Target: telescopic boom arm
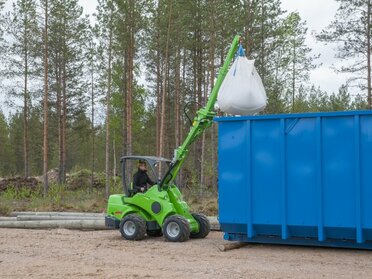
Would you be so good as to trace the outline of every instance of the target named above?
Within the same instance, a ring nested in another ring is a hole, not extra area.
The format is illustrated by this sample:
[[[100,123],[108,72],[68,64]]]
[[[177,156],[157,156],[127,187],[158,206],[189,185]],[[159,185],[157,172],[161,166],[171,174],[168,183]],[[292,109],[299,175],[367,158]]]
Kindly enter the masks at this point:
[[[160,183],[159,186],[160,189],[166,189],[174,180],[185,160],[187,156],[189,150],[189,146],[208,128],[212,125],[213,117],[217,114],[212,110],[214,110],[214,106],[217,99],[217,96],[222,83],[225,78],[232,60],[233,60],[234,56],[238,49],[240,41],[240,36],[235,36],[228,53],[225,62],[220,70],[215,84],[210,95],[206,106],[197,111],[196,115],[194,118],[192,126],[186,138],[182,144],[176,150],[175,148],[174,156],[167,172]]]

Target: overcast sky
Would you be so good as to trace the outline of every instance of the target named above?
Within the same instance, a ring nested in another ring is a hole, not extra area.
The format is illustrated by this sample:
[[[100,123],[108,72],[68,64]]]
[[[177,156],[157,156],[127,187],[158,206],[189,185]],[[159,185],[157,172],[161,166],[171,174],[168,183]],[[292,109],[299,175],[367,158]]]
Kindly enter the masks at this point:
[[[317,42],[313,34],[322,30],[330,23],[334,16],[338,6],[337,2],[334,0],[282,0],[282,8],[289,12],[294,11],[298,11],[302,19],[306,20],[308,28],[307,45],[312,48],[314,54],[320,54],[320,58],[318,62],[323,64],[319,67],[311,72],[311,83],[330,93],[332,92],[336,92],[341,85],[346,81],[346,76],[341,74],[337,74],[331,69],[332,65],[337,65],[338,61],[334,58],[335,56],[334,46],[330,45],[325,46],[323,43]],[[79,0],[84,9],[84,14],[92,14],[95,10],[97,0]],[[6,3],[8,9],[12,0],[7,0]]]

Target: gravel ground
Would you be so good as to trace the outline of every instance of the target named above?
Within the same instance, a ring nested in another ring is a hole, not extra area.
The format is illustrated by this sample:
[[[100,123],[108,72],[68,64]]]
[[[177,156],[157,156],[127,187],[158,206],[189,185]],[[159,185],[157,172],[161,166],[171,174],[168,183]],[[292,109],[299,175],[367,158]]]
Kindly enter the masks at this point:
[[[169,243],[160,238],[151,238],[138,242],[123,241],[118,231],[76,231],[60,229],[46,230],[0,229],[0,278],[133,278],[246,278],[372,278],[372,252],[352,250],[320,248],[299,247],[264,245],[249,245],[242,248],[225,252],[220,252],[217,247],[224,243],[221,232],[213,232],[204,240],[191,240],[185,243]]]

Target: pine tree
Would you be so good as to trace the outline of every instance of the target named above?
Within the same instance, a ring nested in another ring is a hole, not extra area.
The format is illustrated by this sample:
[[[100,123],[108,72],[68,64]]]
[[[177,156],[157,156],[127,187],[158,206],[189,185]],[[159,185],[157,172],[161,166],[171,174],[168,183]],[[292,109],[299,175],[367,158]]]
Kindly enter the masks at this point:
[[[351,77],[347,81],[346,86],[356,86],[362,90],[367,92],[367,96],[368,108],[372,108],[371,85],[371,12],[371,1],[363,0],[354,1],[344,0],[337,0],[339,6],[334,19],[317,37],[321,41],[328,43],[337,43],[337,58],[345,62],[344,66],[337,69],[337,72],[344,73],[349,73]]]
[[[3,13],[4,4],[5,4],[4,0],[0,0],[0,94],[5,94],[4,89],[2,82],[5,76],[5,67],[4,67],[6,60],[6,42],[4,38],[5,24],[5,17]]]
[[[283,23],[282,46],[281,50],[280,50],[284,66],[281,70],[283,72],[282,81],[286,85],[287,91],[291,97],[292,106],[292,111],[295,111],[295,105],[296,93],[299,93],[300,89],[306,90],[305,85],[309,80],[310,71],[316,67],[314,60],[319,56],[311,56],[311,48],[307,47],[305,43],[306,35],[307,32],[306,23],[302,21],[298,13],[299,12],[291,12],[285,19]],[[305,97],[305,92],[301,92],[302,97]]]
[[[14,161],[14,157],[12,153],[11,142],[10,143],[9,133],[9,129],[8,124],[4,115],[2,111],[0,111],[0,176],[4,177],[14,172],[14,167],[13,165]]]
[[[101,76],[102,82],[101,87],[106,91],[105,102],[105,151],[105,177],[106,175],[105,194],[107,198],[110,193],[110,126],[112,85],[113,55],[114,15],[115,11],[113,1],[102,1],[104,0],[98,2],[96,18],[97,16],[98,25],[96,26],[97,34],[101,39],[99,42],[99,59],[103,62],[104,68],[101,68],[102,75]]]
[[[115,75],[121,76],[122,85],[119,85],[122,91],[124,103],[123,110],[123,132],[125,136],[123,139],[123,150],[127,155],[131,155],[133,151],[133,102],[136,82],[135,77],[135,71],[139,69],[135,66],[135,62],[138,61],[138,54],[142,47],[140,43],[142,39],[142,34],[146,24],[146,18],[142,16],[147,13],[148,1],[136,1],[132,0],[120,1],[116,0],[115,3],[117,9],[117,13],[115,17],[115,46],[117,50],[115,54],[120,64],[125,66],[123,70],[118,67],[114,67],[119,71]]]
[[[2,56],[4,49],[4,27],[5,23],[3,11],[5,2],[5,0],[0,0],[0,61],[3,61],[3,57]],[[2,64],[1,62],[0,64]]]
[[[339,89],[338,93],[333,93],[329,98],[329,103],[331,111],[340,111],[349,110],[351,107],[351,98],[346,86],[341,86]]]
[[[43,106],[43,185],[43,193],[45,198],[48,194],[49,186],[48,176],[49,156],[48,138],[49,128],[49,89],[48,82],[49,60],[49,51],[48,47],[49,43],[48,38],[48,22],[49,4],[48,0],[43,0],[45,1],[41,3],[44,17],[43,36],[43,59],[44,77],[43,75],[44,83]]]
[[[368,104],[365,98],[361,94],[357,94],[353,99],[351,106],[351,109],[358,110],[364,110],[368,109]]]
[[[11,144],[11,152],[13,157],[14,155],[14,170],[13,174],[17,174],[18,175],[22,173],[23,173],[24,169],[23,150],[23,114],[19,112],[15,112],[17,113],[12,114],[9,120],[9,140]]]
[[[309,111],[314,112],[324,111],[328,111],[330,110],[329,105],[329,97],[327,93],[328,92],[323,91],[318,87],[312,86],[310,89],[307,97],[308,101]]]
[[[25,177],[29,176],[29,123],[29,112],[31,103],[30,88],[29,89],[30,78],[34,73],[36,58],[36,51],[37,43],[35,39],[39,36],[36,9],[36,2],[32,0],[31,1],[23,0],[18,0],[13,4],[13,8],[7,17],[7,34],[12,37],[10,39],[11,44],[9,49],[10,61],[9,65],[11,70],[8,72],[11,78],[23,78],[23,89],[20,94],[19,89],[15,89],[14,94],[16,98],[22,96],[23,100],[23,148],[24,170],[24,175]]]
[[[88,45],[87,55],[88,63],[88,70],[87,68],[89,78],[90,88],[90,93],[91,115],[90,113],[91,119],[91,174],[91,178],[90,191],[93,191],[95,165],[95,157],[96,153],[95,144],[95,138],[96,134],[95,127],[95,103],[97,99],[97,95],[98,95],[96,91],[97,83],[95,78],[97,74],[98,69],[97,62],[97,46],[95,40],[95,30],[91,28],[90,33],[90,37]]]
[[[282,51],[282,35],[284,31],[283,26],[283,16],[284,12],[281,8],[281,0],[272,1],[266,0],[246,0],[242,1],[243,7],[243,20],[242,20],[244,31],[244,45],[246,50],[246,54],[249,59],[254,59],[256,68],[264,84],[268,98],[268,105],[265,112],[270,113],[278,112],[282,111],[285,106],[283,92],[285,87],[282,81],[278,76],[282,69],[283,60]]]
[[[53,82],[50,87],[50,91],[54,93],[54,100],[56,104],[57,116],[59,156],[59,169],[58,182],[63,184],[65,180],[66,168],[67,145],[66,141],[68,120],[85,110],[86,103],[84,91],[85,85],[83,76],[85,60],[84,58],[85,43],[87,40],[87,33],[89,26],[87,18],[82,16],[83,11],[77,0],[50,0],[49,47],[49,55],[50,75]]]

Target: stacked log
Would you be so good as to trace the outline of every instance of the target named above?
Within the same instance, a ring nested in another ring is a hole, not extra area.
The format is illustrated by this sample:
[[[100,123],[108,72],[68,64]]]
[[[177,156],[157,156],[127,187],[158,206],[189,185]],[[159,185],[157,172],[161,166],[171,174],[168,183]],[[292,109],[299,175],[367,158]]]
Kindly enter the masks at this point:
[[[106,229],[104,220],[100,219],[96,219],[94,220],[43,220],[21,221],[0,221],[0,228],[11,228],[34,229],[46,229],[63,228],[67,229],[88,230],[104,230]]]
[[[5,178],[1,179],[0,182],[0,192],[6,191],[8,189],[12,187],[16,190],[20,190],[22,188],[26,188],[30,190],[35,191],[37,190],[40,183],[36,178],[32,177],[23,177],[17,176],[19,177]]]
[[[13,212],[9,215],[12,217],[0,217],[0,228],[14,228],[37,229],[43,229],[60,228],[84,230],[103,230],[108,229],[105,227],[104,214],[96,213],[67,212],[29,212]]]
[[[26,211],[24,212],[12,212],[9,217],[0,217],[0,228],[12,228],[35,229],[44,229],[61,228],[83,230],[104,230],[108,229],[105,225],[105,220],[104,218],[105,214],[101,213],[68,212],[34,212]],[[217,218],[218,217],[208,217],[211,224],[211,230],[221,230]]]

